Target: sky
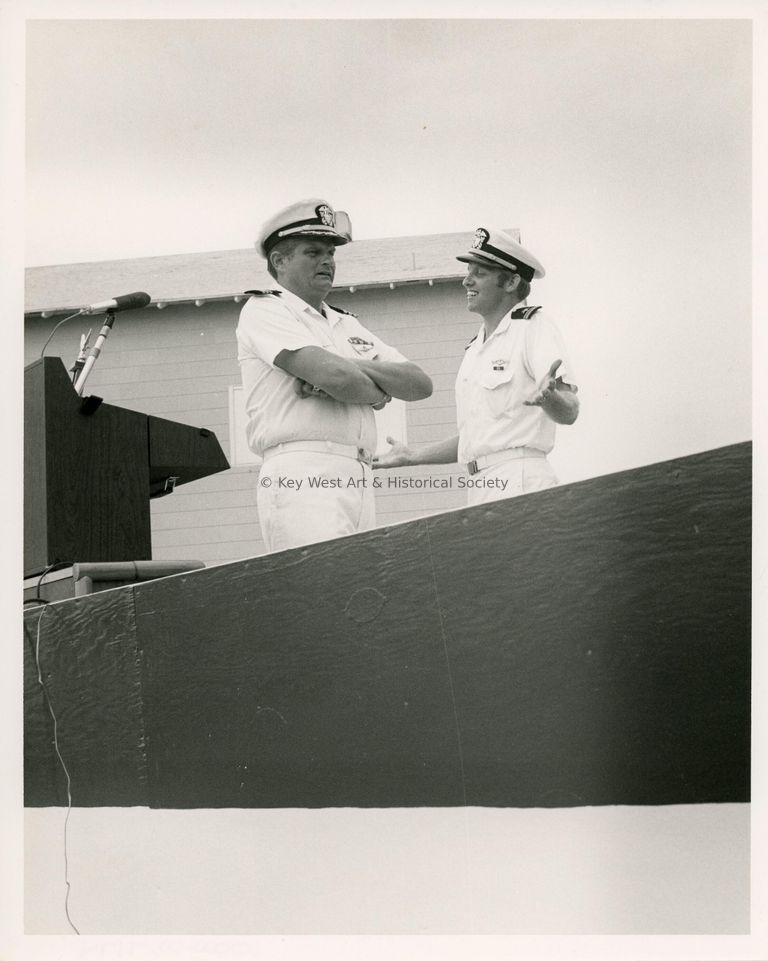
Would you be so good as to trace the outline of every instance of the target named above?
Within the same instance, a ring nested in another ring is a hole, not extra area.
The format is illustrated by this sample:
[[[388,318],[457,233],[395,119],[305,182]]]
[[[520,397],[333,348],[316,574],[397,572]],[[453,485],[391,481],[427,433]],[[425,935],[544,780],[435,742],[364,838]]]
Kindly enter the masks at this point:
[[[491,19],[39,19],[27,21],[25,82],[26,266],[249,247],[263,218],[300,197],[321,196],[350,213],[356,238],[473,230],[478,224],[514,227],[548,270],[530,298],[555,314],[565,336],[582,395],[582,414],[576,430],[561,430],[553,462],[563,481],[578,480],[751,438],[751,22],[747,19],[521,19],[497,16]]]

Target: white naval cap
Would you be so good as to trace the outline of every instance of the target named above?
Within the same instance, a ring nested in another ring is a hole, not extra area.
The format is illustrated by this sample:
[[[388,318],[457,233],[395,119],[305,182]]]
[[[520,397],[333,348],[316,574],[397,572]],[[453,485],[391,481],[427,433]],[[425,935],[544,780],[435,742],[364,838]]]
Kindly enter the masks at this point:
[[[291,237],[316,236],[326,238],[338,246],[352,241],[350,219],[344,211],[335,211],[324,199],[312,198],[294,203],[281,210],[265,221],[260,229],[256,244],[262,255],[266,258],[271,248],[280,240]]]
[[[513,239],[507,232],[498,229],[478,227],[475,232],[472,246],[466,255],[458,256],[457,260],[467,263],[476,263],[488,266],[500,266],[516,272],[525,280],[529,282],[534,278],[542,278],[545,274],[545,269],[536,257]]]

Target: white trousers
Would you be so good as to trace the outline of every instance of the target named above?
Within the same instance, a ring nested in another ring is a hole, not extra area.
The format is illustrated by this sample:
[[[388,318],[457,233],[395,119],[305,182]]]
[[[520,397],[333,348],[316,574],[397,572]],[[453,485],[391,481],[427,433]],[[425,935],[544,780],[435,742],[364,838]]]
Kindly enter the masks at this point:
[[[556,486],[559,481],[547,459],[543,457],[521,457],[490,466],[467,478],[468,506],[479,504],[516,496]]]
[[[265,459],[260,472],[257,502],[261,530],[268,551],[273,552],[327,540],[373,528],[375,524],[375,508],[371,468],[352,458],[324,452],[287,451],[274,454]]]

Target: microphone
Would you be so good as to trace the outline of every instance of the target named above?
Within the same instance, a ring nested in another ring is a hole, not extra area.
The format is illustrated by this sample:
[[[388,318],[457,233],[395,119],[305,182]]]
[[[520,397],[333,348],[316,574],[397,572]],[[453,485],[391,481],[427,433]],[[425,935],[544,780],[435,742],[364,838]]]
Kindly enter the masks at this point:
[[[98,337],[81,367],[75,375],[74,388],[77,395],[82,396],[86,380],[102,349],[115,320],[114,315],[116,311],[147,307],[151,300],[150,295],[144,292],[135,292],[130,294],[119,296],[107,301],[92,304],[81,308],[81,313],[88,314],[102,312],[107,314]],[[79,357],[75,367],[79,366]],[[84,344],[80,352],[85,350]]]
[[[116,297],[109,300],[87,305],[81,308],[81,313],[86,314],[92,314],[110,311],[119,311],[146,307],[151,301],[150,295],[144,292],[136,292]]]

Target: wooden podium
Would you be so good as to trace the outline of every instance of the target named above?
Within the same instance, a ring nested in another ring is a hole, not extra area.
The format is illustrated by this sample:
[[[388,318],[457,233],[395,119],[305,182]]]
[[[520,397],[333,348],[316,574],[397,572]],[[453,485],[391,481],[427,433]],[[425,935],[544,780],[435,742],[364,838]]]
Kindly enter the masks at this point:
[[[228,463],[213,432],[77,396],[61,358],[42,358],[25,368],[24,515],[24,577],[35,576],[53,565],[78,563],[151,560],[150,498],[171,491],[173,487],[228,469]]]

